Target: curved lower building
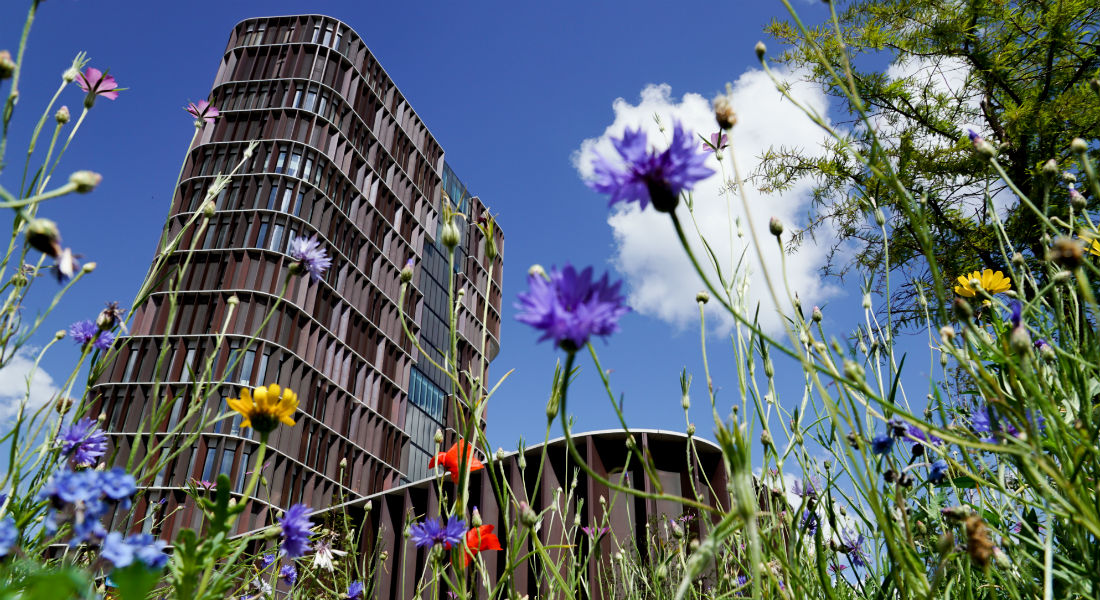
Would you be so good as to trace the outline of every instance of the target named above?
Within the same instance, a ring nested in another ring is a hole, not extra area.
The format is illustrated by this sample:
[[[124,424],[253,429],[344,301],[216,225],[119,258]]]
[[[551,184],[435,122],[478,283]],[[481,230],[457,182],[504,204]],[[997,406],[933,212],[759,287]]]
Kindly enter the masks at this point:
[[[428,358],[440,363],[447,345],[447,283],[465,290],[458,313],[459,366],[475,368],[494,357],[499,347],[502,261],[487,259],[477,220],[487,208],[468,191],[446,162],[442,148],[355,32],[339,21],[319,14],[248,19],[233,28],[209,98],[222,113],[215,123],[203,127],[190,148],[167,220],[169,235],[185,231],[180,249],[166,259],[172,268],[188,264],[181,277],[162,282],[135,319],[125,345],[92,389],[93,414],[104,414],[122,465],[130,457],[173,458],[150,481],[137,513],[145,528],[167,533],[197,525],[201,516],[182,490],[191,482],[211,481],[224,472],[241,492],[257,442],[236,416],[205,427],[196,444],[182,447],[169,432],[194,408],[219,414],[242,387],[278,383],[299,393],[298,425],[275,430],[263,473],[268,487],[238,524],[242,532],[271,521],[270,510],[295,503],[322,506],[363,497],[424,476],[436,429],[453,432],[449,381]],[[292,276],[283,302],[277,301],[292,261],[286,253],[292,237],[317,237],[334,261],[320,282]],[[438,240],[444,197],[453,201],[462,233],[453,268]],[[241,166],[216,197],[216,210],[207,228],[184,227],[201,207],[218,174],[231,172],[239,162]],[[399,272],[409,258],[414,261],[414,279],[404,309],[423,354],[404,335],[399,317]],[[224,382],[203,407],[195,404],[197,385]],[[250,140],[259,142],[251,156],[245,152]],[[212,374],[202,382],[206,364],[213,364]],[[215,343],[224,328],[224,344],[215,351]],[[482,347],[482,318],[489,337]]]

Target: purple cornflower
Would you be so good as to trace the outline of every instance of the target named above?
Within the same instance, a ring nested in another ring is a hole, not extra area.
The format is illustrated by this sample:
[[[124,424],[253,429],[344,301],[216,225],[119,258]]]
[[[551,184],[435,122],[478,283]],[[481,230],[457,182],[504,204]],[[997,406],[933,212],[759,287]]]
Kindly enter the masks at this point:
[[[69,335],[79,344],[85,348],[90,342],[94,348],[103,351],[109,349],[115,340],[114,334],[105,331],[101,331],[95,323],[91,320],[83,320],[72,324],[69,329]]]
[[[913,443],[911,449],[913,455],[918,456],[923,455],[925,445],[937,446],[942,444],[942,440],[936,436],[925,432],[921,429],[911,424],[907,424],[906,435]]]
[[[841,540],[843,545],[841,551],[848,555],[849,560],[852,565],[856,567],[862,567],[866,566],[866,561],[863,555],[862,546],[865,540],[862,534],[856,535],[850,531],[847,536]]]
[[[306,271],[314,281],[318,281],[326,270],[331,266],[332,262],[326,251],[315,237],[296,237],[291,239],[289,246],[289,256],[299,262],[300,268]]]
[[[464,542],[464,536],[466,532],[466,526],[464,522],[456,517],[451,516],[445,525],[439,518],[426,519],[422,522],[410,525],[410,536],[417,547],[431,546],[442,544],[447,548],[460,545]]]
[[[598,281],[592,281],[593,269],[589,267],[578,273],[571,265],[567,264],[560,272],[555,266],[547,275],[538,270],[528,275],[529,292],[518,294],[518,301],[515,305],[520,311],[515,318],[544,332],[539,341],[553,338],[555,345],[570,351],[574,351],[584,346],[592,335],[606,336],[618,330],[618,319],[630,310],[624,303],[625,299],[619,295],[621,282],[611,283],[606,273]]]
[[[310,511],[309,507],[303,504],[296,504],[289,507],[279,520],[281,543],[280,555],[295,558],[301,557],[309,548],[309,537],[312,524],[309,518]]]
[[[102,96],[110,100],[117,99],[120,89],[114,77],[98,70],[92,67],[88,67],[84,73],[79,74],[76,80],[77,84],[87,95],[84,102],[85,108],[91,108],[97,96]]]
[[[705,141],[702,143],[702,147],[707,150],[718,151],[728,147],[728,136],[720,132],[716,132],[711,134],[709,142]]]
[[[709,154],[699,152],[688,132],[677,122],[674,127],[672,143],[663,152],[647,151],[647,136],[640,128],[636,130],[626,129],[622,138],[610,140],[624,163],[621,168],[597,153],[593,163],[594,178],[588,182],[588,186],[598,192],[610,195],[609,205],[624,202],[636,201],[643,210],[651,201],[655,209],[661,212],[671,212],[675,209],[681,192],[692,188],[695,183],[712,175],[714,171],[704,165]]]
[[[880,455],[888,453],[892,450],[894,443],[894,438],[888,434],[884,433],[875,436],[871,441],[872,452],[876,455]]]
[[[994,408],[986,406],[980,406],[974,410],[971,416],[971,424],[974,431],[980,434],[990,434],[980,440],[987,443],[997,443],[998,439],[996,434],[1001,433],[1014,437],[1020,437],[1021,432],[1012,424],[998,414]],[[1028,409],[1024,413],[1029,421],[1039,433],[1044,429],[1045,418],[1040,414]]]
[[[204,121],[207,123],[214,123],[216,118],[220,115],[220,111],[206,100],[202,100],[197,103],[190,103],[184,109],[198,120]]]
[[[13,517],[10,515],[6,515],[0,521],[0,557],[7,556],[17,544],[19,540],[19,532]]]
[[[792,486],[792,492],[797,496],[811,500],[815,499],[817,496],[816,483],[813,478],[803,478],[795,480]]]
[[[581,527],[581,530],[586,536],[594,538],[599,538],[606,534],[610,531],[610,527]]]
[[[84,417],[59,432],[58,439],[61,445],[62,454],[69,457],[70,464],[74,467],[87,467],[94,466],[100,457],[106,453],[108,444],[106,435],[95,427],[97,421]]]
[[[288,586],[293,586],[297,579],[298,573],[296,568],[293,564],[289,563],[282,566],[279,571],[279,578],[283,580]]]
[[[928,478],[931,483],[938,483],[943,481],[946,476],[949,466],[946,460],[942,459],[938,459],[931,464]]]
[[[1050,346],[1048,342],[1044,338],[1039,338],[1034,342],[1034,346],[1036,350],[1042,350],[1045,348]]]
[[[277,555],[272,553],[268,553],[263,555],[260,560],[259,570],[262,571],[266,569],[273,563],[277,560]]]
[[[364,586],[362,582],[357,580],[350,583],[347,591],[346,600],[362,600],[364,593]]]

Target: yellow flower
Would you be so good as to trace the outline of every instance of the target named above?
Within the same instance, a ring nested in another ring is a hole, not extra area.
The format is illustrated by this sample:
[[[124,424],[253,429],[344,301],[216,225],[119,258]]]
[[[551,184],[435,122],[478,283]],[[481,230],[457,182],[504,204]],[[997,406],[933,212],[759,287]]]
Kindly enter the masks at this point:
[[[977,289],[971,285],[971,281],[977,280],[981,288],[991,295],[1001,293],[1011,289],[1011,279],[1004,276],[1000,270],[995,272],[991,269],[986,269],[982,272],[974,271],[968,275],[959,276],[957,279],[958,284],[954,288],[955,293],[968,298],[977,296]]]
[[[1089,253],[1095,256],[1100,256],[1100,238],[1094,238],[1090,240],[1087,238],[1084,240],[1088,243],[1087,250]]]
[[[292,427],[296,423],[292,418],[297,409],[298,403],[296,394],[289,389],[282,389],[276,384],[271,384],[266,387],[260,386],[251,391],[247,388],[241,390],[239,399],[232,398],[227,401],[230,408],[244,416],[242,426],[251,427],[262,433],[268,433],[276,428],[280,422]]]

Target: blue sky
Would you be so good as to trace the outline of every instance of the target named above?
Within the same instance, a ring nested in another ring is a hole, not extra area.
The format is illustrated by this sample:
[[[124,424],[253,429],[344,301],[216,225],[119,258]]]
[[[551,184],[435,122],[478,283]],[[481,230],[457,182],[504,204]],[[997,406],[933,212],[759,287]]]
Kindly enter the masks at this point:
[[[107,300],[128,303],[145,273],[167,211],[172,188],[193,129],[183,105],[206,98],[232,26],[245,17],[320,11],[343,21],[359,33],[446,151],[447,159],[467,185],[495,211],[505,232],[504,323],[501,354],[491,367],[494,378],[516,369],[489,406],[489,436],[493,444],[513,448],[518,437],[540,441],[545,425],[544,408],[558,351],[514,319],[513,298],[525,288],[526,269],[533,263],[591,265],[624,277],[645,308],[622,319],[622,331],[597,347],[632,426],[683,430],[678,377],[683,367],[697,375],[692,418],[709,438],[709,411],[704,408],[698,329],[664,299],[673,296],[690,314],[697,286],[679,284],[676,261],[663,264],[666,246],[654,241],[671,230],[644,215],[609,212],[605,199],[585,187],[577,167],[626,126],[645,126],[658,135],[648,112],[669,107],[663,118],[699,123],[699,105],[736,81],[750,150],[820,135],[792,123],[769,93],[770,82],[748,72],[755,64],[753,48],[770,18],[784,14],[781,3],[639,2],[298,3],[277,1],[204,4],[70,0],[43,1],[31,37],[9,159],[19,162],[30,128],[76,51],[87,50],[93,67],[108,68],[126,90],[117,101],[98,101],[58,173],[89,168],[105,176],[95,193],[52,200],[39,214],[58,221],[66,244],[98,264],[96,272],[79,284],[41,330],[50,333],[82,318],[93,318]],[[798,282],[826,304],[831,333],[841,337],[861,318],[858,289],[816,279],[817,258],[806,252],[790,265]],[[582,372],[569,395],[579,431],[615,427],[615,417],[588,360],[581,360]],[[736,396],[734,358],[721,331],[711,338],[711,367],[726,411]],[[765,221],[775,211],[796,223],[806,216],[796,193],[790,198],[760,198],[753,217]],[[25,8],[9,1],[0,10],[0,48],[16,48]],[[46,369],[58,381],[79,354],[75,346],[66,343],[50,353]],[[823,4],[805,2],[799,8],[810,23],[824,17]],[[61,97],[76,113],[83,95],[72,85]],[[800,377],[780,377],[797,401]],[[647,292],[645,283],[665,283]]]

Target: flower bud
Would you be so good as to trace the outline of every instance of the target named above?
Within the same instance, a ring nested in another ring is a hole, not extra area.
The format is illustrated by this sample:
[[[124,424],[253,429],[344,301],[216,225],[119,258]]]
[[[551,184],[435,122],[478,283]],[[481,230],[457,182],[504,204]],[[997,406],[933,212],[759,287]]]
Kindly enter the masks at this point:
[[[710,296],[708,292],[704,291],[699,291],[696,296],[696,302],[700,304],[705,304],[709,302]]]
[[[557,416],[559,408],[559,396],[556,392],[552,392],[546,406],[546,414],[548,421],[554,420]]]
[[[519,506],[519,517],[521,524],[529,528],[535,527],[538,523],[538,514],[525,502],[521,502]]]
[[[958,296],[954,301],[952,306],[954,314],[958,320],[967,321],[973,317],[973,310],[969,302]]]
[[[1070,145],[1070,149],[1073,153],[1078,154],[1084,154],[1088,150],[1088,146],[1087,142],[1083,139],[1078,137],[1073,139]]]
[[[102,180],[102,175],[91,171],[84,170],[73,173],[68,180],[77,187],[75,191],[79,193],[87,193],[93,191],[99,184]]]
[[[811,320],[816,323],[820,323],[823,319],[823,314],[820,308],[815,305],[811,313]]]
[[[481,516],[479,511],[477,507],[473,507],[472,514],[470,522],[473,527],[479,527],[483,524]]]
[[[201,210],[204,216],[208,219],[214,217],[216,213],[216,206],[215,202],[210,200],[206,200],[202,205]]]
[[[341,471],[346,470],[348,466],[348,462],[346,457],[342,457],[340,463],[339,462],[339,467]]]
[[[688,393],[684,393],[681,399],[681,403],[682,409],[686,411],[690,409],[690,397]]]
[[[28,224],[25,236],[27,243],[34,248],[46,255],[55,258],[61,253],[60,240],[61,240],[59,231],[55,222],[42,218],[35,218]]]
[[[1052,178],[1056,177],[1058,174],[1058,164],[1056,160],[1052,158],[1045,162],[1042,167],[1042,175]]]
[[[880,208],[876,208],[874,212],[874,217],[876,224],[880,227],[885,226],[886,218],[884,213]]]
[[[956,333],[953,327],[949,325],[945,325],[940,328],[940,335],[942,340],[946,343],[950,343],[953,339],[955,337]]]
[[[435,443],[435,444],[439,445],[443,443],[444,439],[443,433],[441,429],[437,428],[433,438]]]
[[[1073,188],[1070,188],[1069,192],[1070,206],[1079,211],[1086,209],[1088,203],[1084,196],[1080,192]]]
[[[758,41],[755,46],[754,50],[758,60],[762,60],[766,52],[766,45],[762,41]]]
[[[109,302],[106,306],[98,315],[95,322],[99,330],[106,331],[113,329],[120,321],[122,317],[122,310],[117,302]]]
[[[496,461],[500,461],[504,459],[506,457],[506,453],[503,449],[502,447],[498,447],[494,457]]]
[[[13,74],[17,65],[12,59],[10,52],[7,50],[0,50],[0,80],[10,78]]]
[[[1010,342],[1013,349],[1020,354],[1028,352],[1032,346],[1032,341],[1029,333],[1026,327],[1022,326],[1013,328],[1010,338]]]
[[[238,295],[234,294],[227,299],[227,303],[231,306],[235,306],[239,304],[240,301]]]
[[[449,221],[442,226],[440,237],[440,241],[447,249],[453,249],[461,242],[461,235],[457,226],[453,222]]]
[[[524,452],[519,452],[517,459],[517,466],[521,471],[525,469],[526,465],[526,460]]]
[[[1089,85],[1091,89],[1095,92],[1100,93],[1100,79],[1094,78],[1089,80]]]
[[[738,118],[733,106],[729,95],[724,94],[716,97],[713,102],[713,107],[717,124],[723,130],[730,130],[737,122]]]
[[[71,119],[70,111],[67,106],[61,106],[55,114],[55,120],[57,123],[62,125],[68,123]]]
[[[772,217],[769,222],[769,230],[771,234],[777,237],[781,236],[784,230],[783,224],[777,217]]]
[[[987,160],[993,158],[996,154],[996,149],[973,130],[968,130],[968,134],[972,144],[977,154],[982,158]]]
[[[1012,264],[1018,267],[1025,265],[1025,257],[1021,253],[1017,252],[1012,255],[1011,260]]]
[[[845,359],[843,362],[843,368],[845,376],[851,379],[862,382],[865,376],[865,372],[862,366],[855,362],[849,359]]]
[[[872,299],[870,293],[864,293],[861,303],[863,310],[870,310],[872,307]]]
[[[696,428],[694,424],[688,424],[686,431],[687,435],[690,436],[694,436],[695,432],[696,432]]]
[[[411,282],[413,275],[413,268],[414,262],[412,258],[407,260],[407,261],[402,269],[401,269],[399,277],[401,283],[407,283]]]
[[[87,274],[92,272],[97,268],[97,263],[93,262],[87,262],[82,267],[82,271]]]
[[[770,447],[774,444],[772,436],[768,430],[763,430],[760,437],[761,444],[765,447]]]
[[[547,274],[542,266],[538,264],[535,264],[529,267],[528,274],[530,276],[534,275],[539,276],[545,279],[547,278]]]

